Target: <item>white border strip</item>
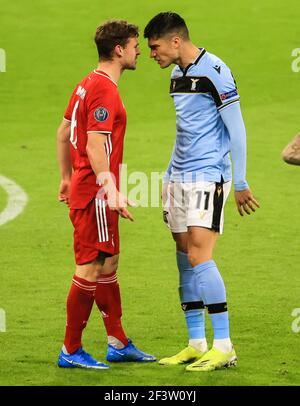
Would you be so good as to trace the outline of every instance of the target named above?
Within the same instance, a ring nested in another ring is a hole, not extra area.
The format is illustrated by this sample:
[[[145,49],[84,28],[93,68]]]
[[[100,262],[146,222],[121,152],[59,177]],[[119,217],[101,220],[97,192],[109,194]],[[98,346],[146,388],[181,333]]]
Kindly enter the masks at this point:
[[[95,199],[96,211],[97,224],[98,232],[98,236],[99,242],[102,242],[103,237],[102,234],[100,224],[99,213],[99,209],[98,205],[99,200],[97,198]]]
[[[109,241],[108,235],[108,231],[106,215],[106,210],[105,203],[104,201],[100,202],[102,203],[102,208],[104,223],[105,239],[105,241]]]
[[[111,132],[107,131],[102,131],[98,130],[100,131],[87,131],[87,133],[91,133],[106,134],[111,134]]]

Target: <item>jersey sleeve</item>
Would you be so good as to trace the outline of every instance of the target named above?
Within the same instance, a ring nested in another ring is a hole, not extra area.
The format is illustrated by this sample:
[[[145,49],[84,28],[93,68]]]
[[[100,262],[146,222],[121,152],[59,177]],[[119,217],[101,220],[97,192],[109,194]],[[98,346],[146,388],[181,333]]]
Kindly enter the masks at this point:
[[[240,103],[230,104],[230,107],[221,110],[220,113],[222,119],[228,130],[230,138],[230,147],[234,170],[234,185],[235,191],[241,191],[246,189],[249,187],[246,180],[246,132],[244,123],[240,107]]]
[[[96,132],[106,133],[108,134],[112,133],[115,117],[117,105],[117,94],[114,89],[108,88],[102,88],[100,92],[96,93],[87,104],[87,133]]]
[[[212,67],[209,75],[213,85],[214,89],[213,95],[218,111],[233,103],[239,101],[239,96],[235,80],[230,70],[226,64],[220,60]]]
[[[73,92],[70,99],[68,106],[64,114],[64,119],[70,122],[72,121],[72,114],[74,107],[74,103],[76,92],[78,86],[77,85]]]

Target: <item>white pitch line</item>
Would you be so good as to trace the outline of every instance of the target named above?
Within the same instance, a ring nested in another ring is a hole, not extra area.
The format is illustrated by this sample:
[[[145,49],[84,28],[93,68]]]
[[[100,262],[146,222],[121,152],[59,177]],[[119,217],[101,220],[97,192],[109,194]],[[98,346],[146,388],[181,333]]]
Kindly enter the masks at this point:
[[[18,185],[13,181],[1,175],[0,176],[0,185],[6,192],[8,196],[8,200],[7,205],[4,210],[0,214],[0,226],[16,218],[24,209],[28,201],[28,196],[24,190]]]
[[[2,332],[6,332],[6,314],[4,310],[5,309],[0,308],[0,333]]]

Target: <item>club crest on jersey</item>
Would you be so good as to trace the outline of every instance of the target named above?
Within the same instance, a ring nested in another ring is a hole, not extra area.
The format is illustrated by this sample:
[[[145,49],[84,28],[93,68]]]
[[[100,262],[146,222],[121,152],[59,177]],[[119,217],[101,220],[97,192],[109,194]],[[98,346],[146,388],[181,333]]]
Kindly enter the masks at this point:
[[[99,122],[104,122],[109,117],[109,113],[107,109],[103,107],[102,107],[95,109],[94,116],[95,120],[97,120]]]
[[[191,90],[194,91],[198,90],[197,89],[196,87],[197,83],[200,79],[195,79],[191,78],[191,82],[192,82],[191,86]]]

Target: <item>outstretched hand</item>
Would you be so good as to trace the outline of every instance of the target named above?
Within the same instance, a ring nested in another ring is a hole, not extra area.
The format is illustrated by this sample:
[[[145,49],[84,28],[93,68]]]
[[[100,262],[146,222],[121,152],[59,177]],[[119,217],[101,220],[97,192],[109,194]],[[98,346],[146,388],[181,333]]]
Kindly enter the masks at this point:
[[[246,189],[242,191],[235,191],[235,199],[238,211],[241,216],[244,216],[245,213],[249,215],[251,214],[251,210],[253,212],[255,212],[257,207],[258,209],[260,206],[258,202],[253,195],[250,189]]]

